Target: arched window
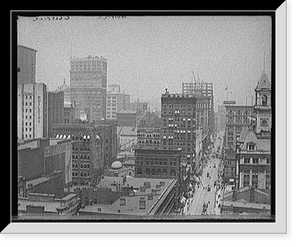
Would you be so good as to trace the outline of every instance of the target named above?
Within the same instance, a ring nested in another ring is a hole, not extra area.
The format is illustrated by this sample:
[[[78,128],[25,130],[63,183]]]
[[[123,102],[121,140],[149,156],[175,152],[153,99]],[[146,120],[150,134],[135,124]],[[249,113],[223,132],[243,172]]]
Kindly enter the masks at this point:
[[[261,100],[262,98],[262,106],[267,106],[267,95],[262,95]]]
[[[157,169],[157,175],[159,175],[160,177],[161,173],[161,169]]]
[[[176,170],[175,169],[171,169],[170,174],[172,176],[176,176]]]
[[[156,170],[154,169],[151,170],[151,175],[156,175]]]
[[[141,175],[142,173],[142,168],[137,168],[137,174]]]
[[[167,175],[167,169],[163,169],[163,175]]]
[[[146,175],[150,175],[150,169],[148,167],[146,170]]]

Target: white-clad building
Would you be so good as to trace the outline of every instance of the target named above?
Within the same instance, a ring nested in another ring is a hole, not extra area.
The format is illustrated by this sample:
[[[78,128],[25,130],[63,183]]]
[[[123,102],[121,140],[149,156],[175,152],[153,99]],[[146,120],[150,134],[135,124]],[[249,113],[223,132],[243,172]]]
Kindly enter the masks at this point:
[[[47,125],[47,88],[45,84],[41,83],[34,83],[30,84],[22,84],[18,85],[17,111],[18,139],[28,139],[43,138],[47,137],[48,133]]]

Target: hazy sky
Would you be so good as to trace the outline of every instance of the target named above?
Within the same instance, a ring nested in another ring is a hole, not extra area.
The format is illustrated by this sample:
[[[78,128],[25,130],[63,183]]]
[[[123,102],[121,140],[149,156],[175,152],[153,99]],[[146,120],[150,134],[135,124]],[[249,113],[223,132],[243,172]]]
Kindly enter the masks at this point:
[[[69,85],[70,78],[70,57],[102,56],[108,60],[108,84],[120,84],[122,90],[131,95],[131,100],[135,101],[138,96],[140,100],[149,101],[152,109],[160,107],[160,98],[167,87],[170,93],[182,93],[182,82],[192,82],[192,70],[204,81],[213,83],[215,104],[221,104],[227,97],[225,89],[228,85],[229,91],[229,100],[236,100],[238,104],[246,104],[246,97],[249,104],[264,67],[264,52],[265,54],[265,71],[271,81],[271,18],[267,16],[143,16],[129,16],[125,18],[119,19],[92,17],[72,17],[68,20],[38,20],[34,17],[20,17],[18,21],[18,44],[24,45],[37,50],[37,81],[47,84],[50,90],[54,90],[63,83],[64,77]]]

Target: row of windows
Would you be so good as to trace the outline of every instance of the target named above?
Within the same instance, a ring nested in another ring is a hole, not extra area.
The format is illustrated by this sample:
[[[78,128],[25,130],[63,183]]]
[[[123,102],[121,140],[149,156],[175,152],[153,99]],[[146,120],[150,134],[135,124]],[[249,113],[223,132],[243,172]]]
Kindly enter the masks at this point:
[[[199,103],[195,105],[197,106],[195,107],[200,108],[208,108],[209,107],[207,103]]]
[[[80,166],[80,168],[90,168],[90,164],[88,163],[81,163]],[[78,168],[78,166],[79,168],[78,163],[72,163],[72,167],[74,168]]]
[[[264,173],[264,171],[252,170],[252,177],[258,178],[258,173]],[[244,176],[244,178],[250,178],[250,170],[246,169],[243,170]],[[270,173],[271,175],[270,171],[266,171],[266,179],[270,179]]]
[[[195,127],[195,123],[194,121],[192,126],[192,123],[185,124],[184,122],[180,124],[169,124],[165,123],[164,122],[163,127],[172,128],[188,128]]]
[[[28,99],[32,99],[34,97],[31,95],[25,95],[25,99],[27,100]]]
[[[164,110],[162,111],[163,115],[168,115],[166,114],[173,115],[190,115],[190,116],[194,115],[194,112],[190,111],[188,111],[182,110],[184,111],[174,110],[175,111],[170,110],[168,111]]]
[[[267,189],[271,189],[271,181],[269,180],[265,180],[265,188]],[[243,182],[243,186],[245,187],[250,186],[250,180],[244,180]],[[251,183],[253,187],[258,188],[258,180],[252,180],[252,183]]]
[[[146,141],[142,140],[138,140],[138,143],[141,144],[153,144],[155,145],[158,144],[156,145],[160,144],[160,141],[155,141],[157,140],[152,141],[151,139],[149,140],[144,140]]]
[[[88,172],[80,172],[80,173],[76,171],[72,172],[72,174],[73,177],[78,177],[80,174],[80,177],[89,177],[90,175],[90,173]]]
[[[153,169],[147,168],[145,170],[145,175],[152,176],[168,176],[166,175],[176,176],[176,174],[177,174],[175,169],[170,169],[169,174],[167,169],[157,169],[151,168]],[[139,167],[137,169],[137,174],[139,175],[143,175],[143,169]]]
[[[138,131],[137,136],[140,137],[153,138],[151,137],[155,138],[153,137],[158,137],[159,138],[160,137],[160,133],[155,134],[154,132],[154,134],[150,134],[140,133]]]
[[[185,121],[193,121],[197,120],[194,118],[183,118],[177,117],[173,118],[174,117],[170,118],[163,118],[163,120],[164,122],[169,121],[169,123],[173,123],[173,121],[177,122],[176,121],[180,122]]]
[[[189,108],[193,106],[190,104],[181,104],[174,102],[176,103],[170,104],[163,104],[162,107],[165,108],[181,107],[181,108],[186,107],[190,109],[192,108]]]
[[[251,111],[228,111],[228,115],[251,115],[254,113]]]
[[[82,159],[86,159],[89,160],[90,159],[90,155],[80,155],[80,156],[76,154],[72,154],[72,159],[78,159],[79,156],[81,160]]]
[[[171,128],[167,128],[169,129],[163,129],[163,133],[175,133],[180,134],[178,133],[183,133],[187,132],[188,133],[195,133],[195,130],[187,129],[189,130],[184,129],[186,130],[175,130]]]
[[[244,157],[243,159],[244,163],[251,163],[251,159],[252,159],[252,163],[254,164],[263,163],[261,162],[266,161],[267,164],[270,164],[270,159],[268,158],[256,158]]]
[[[175,139],[175,140],[174,142],[171,138],[171,140],[163,140],[162,145],[165,146],[172,145],[177,146],[181,146],[179,147],[184,146],[190,146],[192,145],[188,142],[178,142],[178,140],[185,140],[183,139]]]
[[[242,126],[236,126],[228,125],[227,128],[227,130],[234,131],[234,130],[239,131],[243,130],[242,129]]]
[[[22,103],[26,105],[24,106],[32,106],[32,102],[31,101],[27,102],[26,101]]]
[[[136,160],[145,161],[164,161],[166,162],[171,161],[175,161],[179,159],[177,158],[169,157],[171,158],[164,157],[166,158],[160,157],[160,158],[145,156],[141,156],[137,155],[136,158]]]
[[[160,161],[154,160],[156,161],[136,161],[136,165],[141,165],[142,167],[145,163],[145,166],[150,166],[148,165],[153,166],[153,165],[160,166],[176,166],[177,164],[177,162],[175,161],[168,161],[170,162],[164,161]]]

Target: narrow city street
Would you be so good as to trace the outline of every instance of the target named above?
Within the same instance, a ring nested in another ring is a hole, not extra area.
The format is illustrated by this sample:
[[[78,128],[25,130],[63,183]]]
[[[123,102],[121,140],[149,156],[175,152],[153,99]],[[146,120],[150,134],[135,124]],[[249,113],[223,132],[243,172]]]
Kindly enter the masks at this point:
[[[216,155],[218,152],[219,145],[221,151],[222,140],[223,140],[221,132],[216,138],[214,145],[211,149],[207,162],[203,164],[203,170],[202,175],[200,178],[200,183],[195,185],[195,190],[193,196],[187,200],[186,208],[185,206],[184,211],[184,215],[220,215],[219,199],[218,195],[220,194],[219,173],[220,159]]]

